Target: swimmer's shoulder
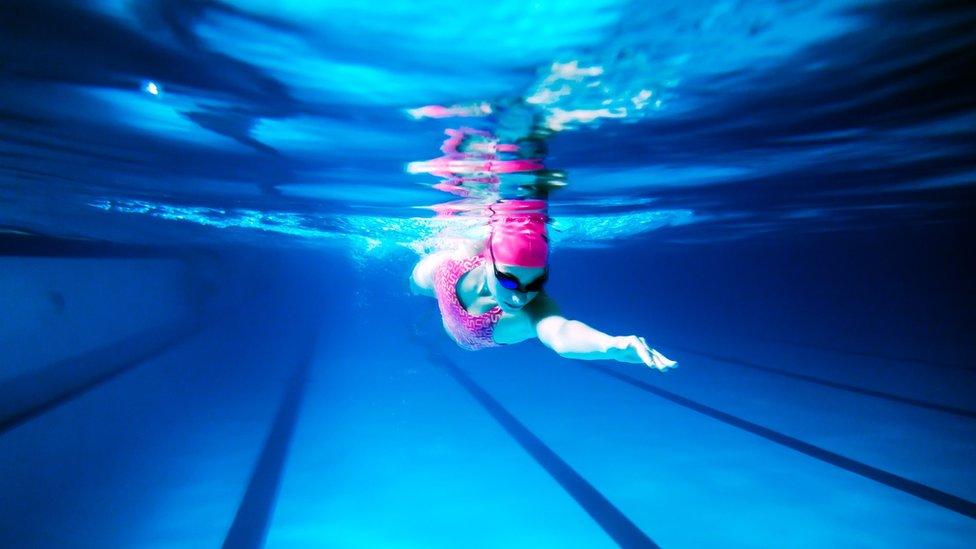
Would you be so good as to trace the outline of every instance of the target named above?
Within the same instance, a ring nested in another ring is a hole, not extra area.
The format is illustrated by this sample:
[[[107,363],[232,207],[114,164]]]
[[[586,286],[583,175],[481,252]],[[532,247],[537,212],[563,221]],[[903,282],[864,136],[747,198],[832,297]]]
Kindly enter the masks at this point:
[[[450,253],[446,251],[440,251],[428,255],[422,258],[415,264],[411,273],[410,280],[411,289],[414,294],[423,295],[434,296],[434,277],[436,270],[444,261],[450,257]]]
[[[434,277],[437,270],[446,260],[450,259],[459,260],[466,257],[462,250],[442,250],[423,257],[415,264],[410,277],[411,287],[414,294],[434,296]]]
[[[434,276],[436,271],[446,260],[451,259],[459,261],[476,255],[481,252],[481,245],[476,243],[462,245],[452,250],[444,250],[432,253],[420,259],[414,267],[410,277],[411,288],[415,294],[434,296]]]

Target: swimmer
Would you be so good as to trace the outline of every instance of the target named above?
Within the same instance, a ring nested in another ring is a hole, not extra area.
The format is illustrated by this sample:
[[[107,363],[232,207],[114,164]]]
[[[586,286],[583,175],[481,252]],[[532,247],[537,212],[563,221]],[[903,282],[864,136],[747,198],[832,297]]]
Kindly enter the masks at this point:
[[[498,203],[490,207],[493,213],[489,221],[490,234],[482,243],[464,246],[456,251],[442,251],[426,256],[414,266],[410,279],[412,292],[433,297],[437,300],[445,330],[460,347],[471,351],[515,343],[536,338],[562,357],[588,360],[603,359],[642,364],[663,371],[677,364],[649,346],[642,336],[610,336],[579,321],[565,318],[556,303],[543,289],[548,276],[549,245],[546,226],[547,216],[539,210],[545,202],[534,200],[518,200]]]

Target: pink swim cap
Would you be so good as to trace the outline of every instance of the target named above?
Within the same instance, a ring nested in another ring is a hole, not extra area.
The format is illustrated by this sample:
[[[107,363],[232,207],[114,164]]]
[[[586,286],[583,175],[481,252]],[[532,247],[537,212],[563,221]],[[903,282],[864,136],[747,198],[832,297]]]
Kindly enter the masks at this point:
[[[492,205],[489,209],[491,233],[486,244],[486,257],[489,245],[495,260],[499,263],[530,268],[544,268],[548,265],[549,245],[547,230],[548,217],[545,211],[547,202],[540,200],[510,200]]]

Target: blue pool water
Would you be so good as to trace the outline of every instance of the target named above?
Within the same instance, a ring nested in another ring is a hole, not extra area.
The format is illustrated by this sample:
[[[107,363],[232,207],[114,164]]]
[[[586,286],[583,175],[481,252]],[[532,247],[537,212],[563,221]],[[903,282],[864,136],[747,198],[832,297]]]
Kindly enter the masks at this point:
[[[973,222],[976,205],[976,9],[966,3],[805,1],[387,2],[13,1],[0,6],[0,390],[0,546],[18,547],[971,547],[976,539],[976,305]],[[552,249],[548,290],[566,315],[615,335],[638,334],[681,366],[665,374],[632,364],[562,359],[536,341],[476,352],[461,351],[443,331],[434,300],[411,294],[407,278],[419,256],[485,235],[484,206],[526,197],[546,200]],[[465,130],[464,153],[441,150],[448,133]],[[478,146],[500,147],[490,168]]]

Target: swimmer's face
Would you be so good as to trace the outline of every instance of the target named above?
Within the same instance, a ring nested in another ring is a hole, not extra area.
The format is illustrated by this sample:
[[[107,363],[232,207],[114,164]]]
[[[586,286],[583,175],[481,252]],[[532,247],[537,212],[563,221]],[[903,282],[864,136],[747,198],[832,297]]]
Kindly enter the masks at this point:
[[[488,276],[488,285],[492,296],[496,299],[503,311],[508,312],[515,312],[523,308],[538,295],[540,291],[523,291],[527,287],[532,287],[532,283],[539,279],[547,274],[547,268],[517,266],[500,263],[496,263],[493,270],[490,262],[485,262],[489,269]],[[496,270],[503,277],[513,277],[518,280],[520,289],[511,289],[504,287],[495,274]]]

